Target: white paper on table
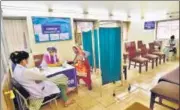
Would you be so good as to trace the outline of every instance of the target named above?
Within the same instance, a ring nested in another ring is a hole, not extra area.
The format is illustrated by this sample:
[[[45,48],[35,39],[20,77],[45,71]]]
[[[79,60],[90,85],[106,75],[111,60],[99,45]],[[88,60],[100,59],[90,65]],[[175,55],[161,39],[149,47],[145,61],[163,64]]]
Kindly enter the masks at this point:
[[[42,29],[40,24],[36,25],[34,25],[34,30],[35,34],[37,34],[42,33]]]
[[[39,41],[49,41],[49,36],[50,35],[46,34],[39,33]]]
[[[65,39],[69,39],[69,33],[60,33],[60,39],[65,40]]]
[[[60,38],[59,34],[50,34],[50,40],[59,40]]]

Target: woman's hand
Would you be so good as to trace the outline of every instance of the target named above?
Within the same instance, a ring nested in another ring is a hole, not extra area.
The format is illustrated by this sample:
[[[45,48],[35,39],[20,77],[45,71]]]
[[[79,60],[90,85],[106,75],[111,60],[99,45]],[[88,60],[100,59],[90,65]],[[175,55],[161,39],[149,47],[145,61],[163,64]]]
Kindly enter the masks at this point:
[[[62,64],[63,63],[59,62],[55,65],[60,66],[62,66]]]

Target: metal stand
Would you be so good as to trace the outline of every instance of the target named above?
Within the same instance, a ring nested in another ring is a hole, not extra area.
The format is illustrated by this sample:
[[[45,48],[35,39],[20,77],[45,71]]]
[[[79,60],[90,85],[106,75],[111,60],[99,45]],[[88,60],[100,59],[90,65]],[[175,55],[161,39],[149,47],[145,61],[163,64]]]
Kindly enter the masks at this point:
[[[127,80],[127,66],[125,65],[123,65],[123,71],[125,80]],[[116,94],[115,91],[116,93],[115,87],[116,89],[116,84],[115,86],[116,82],[114,81],[113,80],[114,87],[115,85],[113,92],[113,97],[117,96],[116,95]],[[129,84],[129,86],[130,86],[130,85]],[[129,91],[129,88],[128,89]]]

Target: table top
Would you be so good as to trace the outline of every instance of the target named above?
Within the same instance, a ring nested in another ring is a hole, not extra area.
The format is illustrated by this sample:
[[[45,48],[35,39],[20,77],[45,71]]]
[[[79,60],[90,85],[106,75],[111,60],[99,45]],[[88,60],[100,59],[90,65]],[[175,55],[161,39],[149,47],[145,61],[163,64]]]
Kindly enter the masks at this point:
[[[46,71],[46,76],[48,76],[56,73],[61,72],[72,69],[76,68],[68,64],[66,66],[56,67],[48,67],[45,69],[43,70]]]

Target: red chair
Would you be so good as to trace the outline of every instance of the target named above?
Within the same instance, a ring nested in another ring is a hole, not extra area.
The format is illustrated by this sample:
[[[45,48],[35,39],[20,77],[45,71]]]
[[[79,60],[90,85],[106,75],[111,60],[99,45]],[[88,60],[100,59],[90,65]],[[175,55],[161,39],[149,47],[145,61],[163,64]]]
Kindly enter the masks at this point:
[[[141,47],[143,44],[144,43],[140,40],[141,41],[137,41],[137,45],[138,49],[141,49]]]
[[[157,46],[158,46],[158,50],[160,51],[162,47],[162,41],[154,41],[154,45]]]
[[[165,54],[164,53],[157,50],[155,50],[155,47],[154,42],[150,42],[152,43],[149,43],[149,53],[152,54],[157,55],[159,58],[159,64],[161,64],[161,61],[162,59],[165,64]]]
[[[35,66],[38,67],[41,65],[43,58],[43,54],[37,54],[39,55],[34,55],[33,58],[34,58]]]
[[[145,44],[141,45],[141,55],[143,58],[147,58],[149,61],[150,62],[152,63],[152,70],[154,68],[154,64],[156,61],[156,67],[158,64],[158,56],[157,55],[149,54]]]
[[[125,45],[125,51],[128,52],[130,47],[131,47],[131,42],[126,42]]]
[[[129,52],[129,68],[130,70],[130,66],[133,65],[134,65],[135,68],[137,66],[136,63],[139,63],[139,66],[138,64],[139,68],[139,73],[141,73],[142,66],[145,66],[147,72],[148,70],[148,59],[141,57],[138,56],[136,51],[133,46],[129,49],[128,54]],[[131,64],[131,62],[134,62],[136,64]]]
[[[131,47],[129,48],[134,49],[136,50],[136,46],[135,41],[131,41],[133,42],[129,42],[131,43]]]
[[[81,66],[85,67],[85,69],[87,73],[86,77],[82,76],[77,76],[78,84],[79,82],[79,80],[82,79],[86,84],[89,90],[93,89],[92,88],[91,73],[91,68],[88,60],[85,56],[85,54],[81,48],[76,46],[74,46],[73,49],[76,55],[76,57],[79,55],[83,55],[84,57],[83,65]],[[79,67],[78,66],[77,67],[75,62],[74,65],[75,63],[75,67],[78,71]],[[76,59],[73,60],[76,62]]]

